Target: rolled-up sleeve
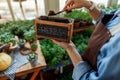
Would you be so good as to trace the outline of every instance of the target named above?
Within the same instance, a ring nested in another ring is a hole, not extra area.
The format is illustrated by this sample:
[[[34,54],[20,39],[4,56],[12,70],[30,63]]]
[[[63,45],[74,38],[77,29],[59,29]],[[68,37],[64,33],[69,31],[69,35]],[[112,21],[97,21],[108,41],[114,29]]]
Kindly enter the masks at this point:
[[[75,67],[73,71],[73,76],[72,76],[74,80],[79,80],[81,76],[87,72],[92,69],[90,65],[85,61],[82,61],[78,63]]]

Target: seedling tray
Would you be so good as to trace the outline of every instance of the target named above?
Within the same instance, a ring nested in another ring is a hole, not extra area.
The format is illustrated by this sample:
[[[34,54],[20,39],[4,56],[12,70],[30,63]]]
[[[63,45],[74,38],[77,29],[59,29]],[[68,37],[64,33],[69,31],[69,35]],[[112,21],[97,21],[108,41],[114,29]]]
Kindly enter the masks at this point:
[[[35,32],[37,39],[43,38],[52,39],[53,39],[61,41],[70,42],[73,31],[73,24],[74,20],[73,19],[63,18],[56,17],[46,16],[40,16],[39,18],[34,20],[34,26]]]

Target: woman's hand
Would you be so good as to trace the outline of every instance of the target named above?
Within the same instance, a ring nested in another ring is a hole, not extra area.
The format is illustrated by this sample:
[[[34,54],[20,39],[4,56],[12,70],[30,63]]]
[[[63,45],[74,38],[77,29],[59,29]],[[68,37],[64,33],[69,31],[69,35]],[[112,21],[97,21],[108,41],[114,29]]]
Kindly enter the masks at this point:
[[[51,40],[58,45],[66,50],[70,48],[70,47],[74,47],[75,49],[75,46],[73,42],[71,40],[70,43],[57,41],[55,40]]]
[[[64,42],[60,42],[55,40],[51,40],[58,45],[66,50],[74,66],[76,66],[81,60],[82,62],[82,57],[80,56],[78,52],[75,48],[75,46],[73,42],[71,40],[70,43]]]
[[[63,11],[71,11],[73,9],[78,8],[87,7],[87,4],[90,3],[86,0],[67,0],[64,8],[63,7]]]

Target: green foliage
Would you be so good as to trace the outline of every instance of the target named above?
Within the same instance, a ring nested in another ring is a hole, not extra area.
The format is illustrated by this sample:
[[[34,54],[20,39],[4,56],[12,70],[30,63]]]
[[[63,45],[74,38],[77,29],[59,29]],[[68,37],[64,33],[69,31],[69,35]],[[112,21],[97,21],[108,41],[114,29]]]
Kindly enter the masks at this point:
[[[116,10],[116,9],[120,8],[120,5],[113,5],[115,6],[107,7],[101,6],[100,8],[103,10],[108,12],[112,10]]]
[[[38,47],[36,43],[31,43],[30,45],[32,50],[34,51],[37,50]]]
[[[44,40],[40,40],[41,48],[44,56],[46,60],[46,61],[50,67],[52,67],[57,63],[62,63],[62,60],[64,60],[68,59],[68,55],[66,51],[57,45],[55,44],[51,41],[47,39],[42,39]]]
[[[24,39],[25,39],[30,42],[36,41],[35,40],[35,31],[32,29],[28,30],[30,31],[25,31],[24,35]]]
[[[67,18],[71,18],[75,20],[76,21],[85,20],[83,21],[91,22],[92,20],[92,19],[88,13],[81,10],[73,10],[72,12],[63,14],[63,17]]]
[[[14,43],[15,42],[14,35],[9,33],[10,32],[5,32],[2,34],[0,34],[0,42],[4,44],[11,42]]]
[[[5,43],[11,42],[15,42],[14,37],[14,36],[18,36],[20,38],[24,38],[23,35],[25,32],[31,29],[33,30],[33,21],[31,20],[26,20],[24,21],[11,21],[6,23],[0,24],[0,42]]]
[[[19,39],[18,44],[23,44],[27,41],[25,39]]]
[[[32,54],[28,54],[28,60],[32,60],[37,58],[35,57],[39,56],[35,53],[30,53]]]
[[[12,34],[20,37],[21,38],[23,38],[23,35],[25,31],[27,31],[33,27],[33,21],[31,20],[27,20],[23,21],[11,21],[6,23],[0,24],[0,34],[5,34],[3,33],[8,32]]]
[[[84,31],[73,35],[72,40],[73,42],[76,46],[78,50],[82,52],[85,51],[86,47],[87,48],[88,41],[90,36],[92,32],[92,29],[90,29],[85,31]]]

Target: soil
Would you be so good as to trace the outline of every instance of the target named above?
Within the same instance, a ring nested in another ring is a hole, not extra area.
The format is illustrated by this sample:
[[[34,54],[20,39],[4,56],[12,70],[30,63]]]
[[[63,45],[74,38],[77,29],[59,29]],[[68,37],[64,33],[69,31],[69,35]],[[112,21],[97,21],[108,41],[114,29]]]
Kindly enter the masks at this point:
[[[49,11],[48,16],[56,15],[54,11]]]
[[[56,22],[66,23],[70,23],[70,20],[68,19],[56,17],[43,16],[39,16],[41,17],[38,19],[43,20]]]

